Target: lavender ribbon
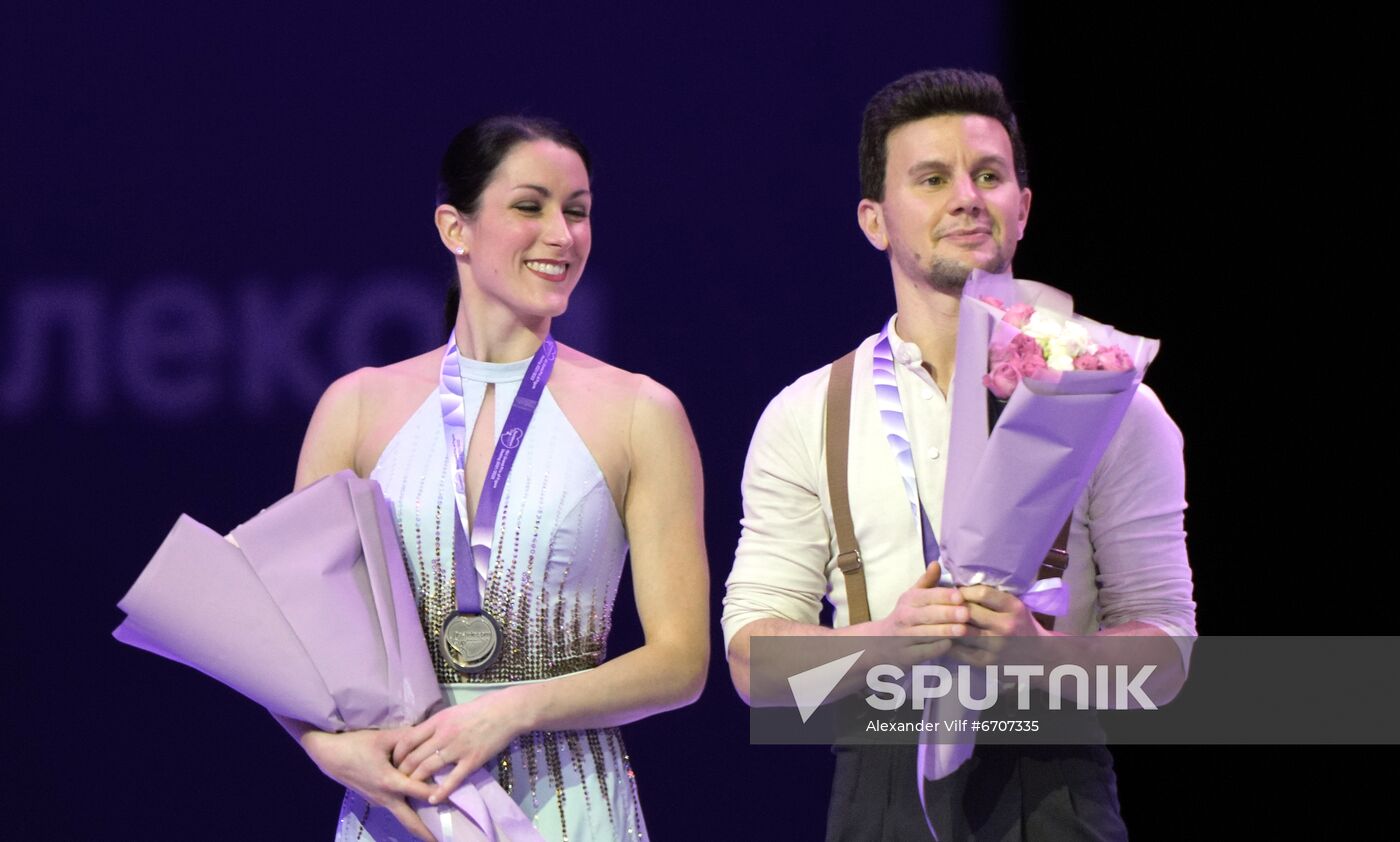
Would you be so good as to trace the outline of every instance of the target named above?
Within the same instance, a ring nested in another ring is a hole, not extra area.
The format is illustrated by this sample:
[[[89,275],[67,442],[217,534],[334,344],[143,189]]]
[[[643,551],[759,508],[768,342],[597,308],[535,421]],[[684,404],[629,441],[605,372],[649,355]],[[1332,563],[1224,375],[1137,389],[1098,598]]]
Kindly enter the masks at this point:
[[[908,430],[902,409],[891,345],[888,334],[893,317],[882,329],[872,353],[872,373],[878,410],[887,442],[898,466],[913,514],[920,521],[924,560],[926,564],[940,557],[939,545],[930,521],[918,495]]]
[[[548,335],[533,357],[497,440],[478,501],[475,520],[469,519],[465,490],[465,461],[466,449],[464,388],[454,329],[442,362],[439,391],[444,430],[454,466],[454,490],[461,534],[466,534],[470,523],[470,554],[455,553],[457,609],[462,613],[480,614],[482,599],[477,572],[489,570],[498,508],[502,492],[557,357],[557,343]]]

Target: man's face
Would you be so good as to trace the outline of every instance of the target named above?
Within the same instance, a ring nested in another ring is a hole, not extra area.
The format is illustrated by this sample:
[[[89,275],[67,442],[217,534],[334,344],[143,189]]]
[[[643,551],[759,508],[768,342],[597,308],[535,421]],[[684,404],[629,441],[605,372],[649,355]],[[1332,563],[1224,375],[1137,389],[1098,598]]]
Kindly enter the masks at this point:
[[[972,268],[998,272],[1008,270],[1028,217],[1031,193],[1017,184],[1009,135],[997,120],[982,115],[954,114],[926,118],[899,126],[888,135],[884,200],[862,200],[859,211],[860,224],[873,245],[889,252],[895,280],[927,284],[946,292],[959,292]]]

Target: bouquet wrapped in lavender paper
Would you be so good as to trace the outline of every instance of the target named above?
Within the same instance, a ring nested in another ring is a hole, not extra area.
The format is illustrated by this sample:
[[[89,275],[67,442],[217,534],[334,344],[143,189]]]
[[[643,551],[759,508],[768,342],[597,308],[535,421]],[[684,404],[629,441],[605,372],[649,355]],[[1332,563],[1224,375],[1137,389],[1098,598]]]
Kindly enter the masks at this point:
[[[957,585],[985,584],[1015,594],[1033,611],[1054,616],[1064,616],[1071,600],[1068,588],[1060,578],[1038,578],[1047,553],[1088,484],[1159,347],[1159,341],[1128,334],[1073,313],[1073,299],[1057,289],[1031,281],[974,271],[965,285],[960,305],[948,459],[939,560]],[[919,765],[922,777],[935,780],[953,772],[972,754],[970,742],[921,745]],[[955,700],[945,696],[926,705],[925,720],[960,719],[973,716]]]
[[[118,640],[198,669],[277,714],[329,731],[393,727],[417,723],[443,702],[420,625],[391,515],[378,484],[344,471],[323,479],[279,501],[225,537],[183,514],[119,606],[128,616],[113,634]],[[540,840],[527,818],[487,771],[477,770],[449,797],[449,810],[414,802],[427,827],[458,840]],[[370,829],[378,839],[407,835],[390,816],[382,836]]]
[[[941,559],[959,585],[985,583],[1016,594],[1044,593],[1047,597],[1030,599],[1036,611],[1062,615],[1068,596],[1048,589],[1034,590],[1040,565],[1120,424],[1136,390],[1159,347],[1159,341],[1131,335],[1072,313],[1073,299],[1057,289],[1031,281],[974,271],[964,290],[960,311],[949,459],[941,537]],[[1003,396],[1007,358],[1028,342],[1036,346],[1045,363],[1038,366],[1023,359],[1020,375]],[[994,427],[989,425],[987,390],[1007,401]],[[987,298],[1010,304],[1004,308],[986,302]],[[1076,357],[1093,357],[1077,364]]]

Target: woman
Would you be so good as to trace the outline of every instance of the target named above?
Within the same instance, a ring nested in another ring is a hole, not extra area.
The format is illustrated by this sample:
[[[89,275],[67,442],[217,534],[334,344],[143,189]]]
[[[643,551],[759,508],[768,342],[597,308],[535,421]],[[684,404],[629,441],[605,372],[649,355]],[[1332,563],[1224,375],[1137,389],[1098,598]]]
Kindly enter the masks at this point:
[[[430,650],[450,706],[415,727],[339,734],[305,731],[300,742],[322,771],[348,788],[340,829],[343,838],[358,838],[371,809],[384,808],[421,839],[433,839],[405,798],[440,801],[472,771],[486,765],[546,839],[644,838],[645,826],[617,726],[695,701],[703,686],[708,661],[707,566],[703,543],[700,460],[685,414],[674,395],[646,377],[619,370],[548,338],[552,319],[564,312],[590,252],[590,163],[582,143],[559,124],[538,118],[497,117],[468,128],[455,137],[443,161],[435,219],[442,243],[455,260],[457,283],[449,297],[450,345],[389,366],[357,370],[332,384],[314,411],[298,463],[297,488],[347,467],[378,480],[394,510]],[[635,595],[646,643],[603,663],[614,593],[629,542]],[[450,775],[436,785],[431,776],[450,766]],[[527,397],[544,384],[536,405]]]

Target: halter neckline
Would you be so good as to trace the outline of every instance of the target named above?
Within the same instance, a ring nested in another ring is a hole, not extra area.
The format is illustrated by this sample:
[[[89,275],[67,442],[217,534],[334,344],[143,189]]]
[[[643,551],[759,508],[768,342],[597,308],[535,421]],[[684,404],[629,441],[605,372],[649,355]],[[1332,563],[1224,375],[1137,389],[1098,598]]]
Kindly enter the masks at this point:
[[[522,381],[533,357],[505,363],[495,363],[476,360],[463,355],[459,349],[458,358],[462,379],[490,383],[504,383]]]

